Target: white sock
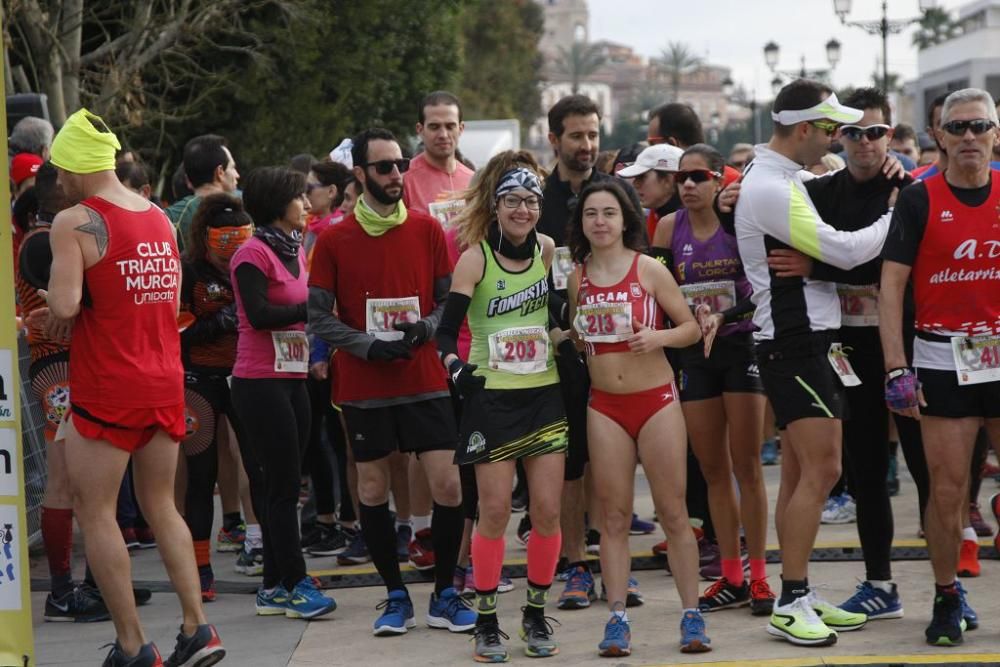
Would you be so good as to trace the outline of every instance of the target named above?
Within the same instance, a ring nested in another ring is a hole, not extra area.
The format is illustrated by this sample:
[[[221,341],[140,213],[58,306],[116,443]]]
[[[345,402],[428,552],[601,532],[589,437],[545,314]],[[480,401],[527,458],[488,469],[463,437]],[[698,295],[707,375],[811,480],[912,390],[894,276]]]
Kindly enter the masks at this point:
[[[869,580],[869,582],[873,587],[883,591],[891,594],[893,585],[891,580],[879,581],[881,580]]]
[[[683,608],[683,613],[693,612],[697,613],[700,613],[700,610],[696,608],[685,608],[684,610]]]
[[[964,527],[962,533],[962,540],[969,540],[978,542],[978,537],[975,531],[972,527]]]
[[[629,622],[628,616],[625,610],[620,611],[616,610],[611,612],[611,616],[613,617],[617,616],[620,620],[625,622]]]
[[[417,516],[419,515],[411,515],[411,523],[414,534],[423,529],[429,529],[431,526],[431,515]]]
[[[254,548],[262,548],[262,534],[260,524],[247,524],[246,530],[245,547],[247,552]]]

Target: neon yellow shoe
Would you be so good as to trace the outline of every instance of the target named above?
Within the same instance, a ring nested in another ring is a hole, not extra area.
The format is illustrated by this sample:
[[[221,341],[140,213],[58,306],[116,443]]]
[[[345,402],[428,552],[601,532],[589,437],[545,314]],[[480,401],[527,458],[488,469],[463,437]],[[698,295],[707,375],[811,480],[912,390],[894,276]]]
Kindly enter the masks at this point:
[[[847,611],[828,602],[819,597],[811,589],[806,597],[819,618],[828,627],[837,631],[849,631],[860,630],[866,625],[868,618],[866,614]]]
[[[799,597],[789,604],[782,606],[775,604],[767,630],[772,636],[778,637],[797,645],[808,646],[826,646],[835,644],[837,640],[837,632],[828,627],[816,614],[807,597]]]

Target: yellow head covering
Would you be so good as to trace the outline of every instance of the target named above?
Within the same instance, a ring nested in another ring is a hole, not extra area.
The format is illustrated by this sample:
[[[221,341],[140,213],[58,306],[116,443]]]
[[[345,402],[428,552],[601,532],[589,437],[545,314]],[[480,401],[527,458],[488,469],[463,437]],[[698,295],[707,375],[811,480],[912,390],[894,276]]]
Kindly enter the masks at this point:
[[[82,108],[69,117],[53,141],[50,153],[51,162],[57,167],[76,174],[86,174],[115,169],[115,154],[121,147],[117,138],[100,117]]]

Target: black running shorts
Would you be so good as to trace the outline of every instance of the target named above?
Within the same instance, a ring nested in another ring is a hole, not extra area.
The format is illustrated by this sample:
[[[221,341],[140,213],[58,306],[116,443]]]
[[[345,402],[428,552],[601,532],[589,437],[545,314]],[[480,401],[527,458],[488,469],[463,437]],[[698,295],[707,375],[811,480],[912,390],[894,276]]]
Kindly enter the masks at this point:
[[[765,391],[774,411],[778,428],[783,429],[792,422],[806,418],[822,418],[843,419],[845,414],[845,396],[843,387],[827,357],[828,348],[835,340],[834,334],[822,332],[776,340],[759,342],[756,347],[756,354]]]
[[[1000,418],[1000,381],[966,385],[959,385],[956,371],[916,368],[916,374],[921,384],[923,393],[927,406],[919,408],[922,415],[950,418],[976,417],[989,419]]]
[[[751,393],[762,394],[764,391],[750,333],[716,337],[709,358],[705,358],[702,343],[683,349],[678,356],[678,385],[682,402],[702,400],[719,397],[724,393]]]
[[[370,462],[386,457],[395,451],[420,453],[438,450],[454,451],[458,439],[453,406],[450,396],[375,408],[364,408],[347,405],[341,405],[350,444],[356,460],[360,462]]]

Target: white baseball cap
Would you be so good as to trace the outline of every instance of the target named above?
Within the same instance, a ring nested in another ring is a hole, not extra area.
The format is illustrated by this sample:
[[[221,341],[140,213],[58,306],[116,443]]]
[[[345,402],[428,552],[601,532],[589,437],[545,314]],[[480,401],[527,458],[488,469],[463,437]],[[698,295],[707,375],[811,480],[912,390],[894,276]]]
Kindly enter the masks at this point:
[[[645,148],[637,157],[633,164],[616,172],[619,177],[631,178],[653,170],[664,172],[679,172],[679,162],[684,150],[670,144],[659,144]]]

